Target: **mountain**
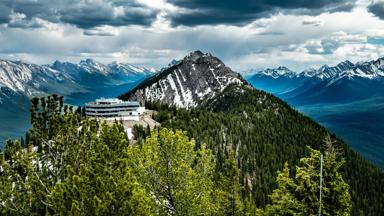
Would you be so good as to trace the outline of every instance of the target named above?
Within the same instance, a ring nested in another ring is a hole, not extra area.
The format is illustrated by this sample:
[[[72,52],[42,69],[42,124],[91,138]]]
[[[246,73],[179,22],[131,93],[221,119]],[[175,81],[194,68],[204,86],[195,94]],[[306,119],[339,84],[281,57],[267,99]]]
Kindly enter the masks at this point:
[[[237,73],[226,67],[222,61],[208,53],[205,54],[200,51],[194,51],[181,60],[179,61],[172,61],[168,68],[164,68],[161,72],[154,76],[149,78],[127,93],[121,96],[122,99],[131,100],[136,100],[142,103],[146,100],[153,101],[158,101],[165,104],[174,105],[178,107],[195,107],[202,101],[213,97],[224,90],[228,85],[236,83],[247,84],[247,82]]]
[[[23,135],[29,126],[29,98],[36,96],[41,96],[53,93],[64,95],[68,95],[74,92],[86,92],[86,89],[72,79],[69,75],[45,65],[42,66],[28,63],[21,61],[16,61],[0,60],[0,145],[0,149],[1,149],[6,138],[18,138]]]
[[[0,60],[0,88],[6,88],[12,91],[20,93],[30,97],[31,96],[39,95],[43,94],[47,92],[55,91],[59,94],[67,94],[73,91],[81,91],[81,86],[74,82],[70,76],[52,68],[48,66],[41,66],[20,61],[14,61]]]
[[[128,82],[135,82],[140,81],[144,78],[151,76],[157,72],[154,68],[148,69],[128,64],[114,62],[110,64],[106,65],[95,61],[91,59],[87,59],[82,61],[78,64],[72,64],[74,63],[56,61],[52,64],[51,68],[62,72],[70,76],[77,83],[79,83],[83,86],[87,86],[92,87],[95,85],[117,85],[122,84]]]
[[[51,94],[65,95],[66,103],[77,105],[82,105],[86,102],[101,97],[114,97],[125,92],[133,87],[143,80],[155,74],[157,70],[138,67],[130,64],[114,62],[106,65],[95,61],[91,59],[86,59],[77,64],[66,62],[55,61],[52,65],[39,65],[18,61],[0,60],[0,117],[1,121],[0,128],[0,149],[5,139],[12,137],[17,138],[24,134],[29,126],[29,118],[28,114],[29,106],[29,98],[36,96],[43,96]]]
[[[317,69],[308,69],[301,72],[294,72],[285,67],[281,67],[273,69],[258,70],[254,72],[254,75],[248,78],[248,81],[257,87],[267,91],[278,95],[283,98],[288,100],[292,103],[296,103],[301,104],[306,103],[347,102],[355,101],[377,96],[384,96],[384,92],[380,91],[384,86],[384,58],[380,58],[376,60],[365,62],[359,62],[355,64],[347,60],[332,67],[325,65]]]
[[[3,89],[7,88],[11,91],[23,94],[29,97],[54,93],[63,95],[67,95],[71,93],[84,91],[86,87],[93,87],[97,84],[110,85],[117,85],[129,82],[136,82],[153,75],[156,71],[152,69],[141,68],[133,65],[113,62],[114,63],[106,65],[89,59],[82,61],[78,64],[57,61],[50,65],[40,65],[32,64],[20,61],[16,61],[0,60],[0,87]]]
[[[301,72],[293,72],[289,69],[279,70],[280,67],[275,69],[257,70],[253,76],[248,77],[248,80],[254,87],[262,89],[275,95],[283,99],[300,111],[311,117],[336,133],[350,144],[355,149],[367,158],[384,168],[384,136],[382,132],[384,129],[383,119],[384,81],[384,58],[380,58],[372,61],[353,63],[347,60],[332,67],[325,65],[317,69],[308,69]]]
[[[364,62],[359,62],[355,64],[347,60],[340,63],[335,66],[324,65],[318,69],[311,68],[305,70],[301,72],[295,72],[283,66],[276,68],[268,68],[264,70],[254,70],[256,71],[249,70],[256,76],[266,76],[274,78],[279,78],[283,77],[296,78],[304,77],[311,78],[316,78],[322,80],[327,80],[331,79],[334,80],[341,79],[347,77],[351,79],[356,78],[376,79],[384,77],[384,57],[375,60]]]
[[[302,85],[307,80],[306,76],[300,76],[295,72],[285,67],[282,66],[277,68],[270,68],[263,70],[259,70],[247,72],[254,75],[247,75],[247,81],[253,85],[258,87],[257,88],[265,90],[272,93],[281,93],[288,92]]]
[[[270,202],[268,196],[276,186],[275,183],[277,170],[281,170],[287,161],[292,169],[298,164],[298,160],[308,152],[307,145],[319,150],[324,150],[323,139],[330,132],[312,120],[291,108],[288,104],[271,94],[252,88],[236,73],[224,66],[221,70],[214,71],[214,65],[224,65],[221,61],[210,55],[196,51],[188,55],[178,64],[165,69],[156,76],[145,80],[135,88],[119,97],[123,99],[139,99],[146,102],[146,107],[157,111],[154,115],[154,119],[164,128],[180,129],[186,131],[188,135],[195,140],[197,147],[204,143],[212,149],[217,161],[215,169],[219,171],[223,169],[225,159],[229,154],[230,149],[234,150],[240,170],[240,181],[242,185],[244,196],[251,197],[259,207],[263,207]],[[384,173],[352,150],[341,140],[332,134],[342,155],[346,161],[342,176],[349,183],[353,204],[352,215],[383,215],[382,201],[384,197],[383,185]],[[181,97],[183,89],[187,89],[191,92],[198,92],[192,95],[193,103]],[[205,89],[216,89],[205,96],[198,97],[200,83],[204,84]],[[219,84],[220,79],[236,81],[224,83]],[[219,80],[215,79],[219,73],[221,77]],[[179,101],[175,98],[179,95]]]

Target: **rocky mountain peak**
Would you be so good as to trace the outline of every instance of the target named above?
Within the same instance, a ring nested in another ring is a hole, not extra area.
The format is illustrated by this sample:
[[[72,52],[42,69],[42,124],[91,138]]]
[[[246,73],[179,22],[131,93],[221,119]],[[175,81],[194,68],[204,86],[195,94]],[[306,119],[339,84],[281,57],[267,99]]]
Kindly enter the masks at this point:
[[[136,100],[142,103],[146,101],[156,101],[167,104],[186,108],[198,106],[203,100],[211,98],[224,90],[229,84],[248,84],[241,76],[241,75],[233,71],[220,60],[210,54],[199,51],[194,51],[187,55],[183,60],[176,64],[163,70],[155,76],[148,79],[129,92],[121,96],[122,99],[129,100]]]
[[[188,54],[190,55],[185,56],[183,60],[186,61],[195,61],[200,58],[204,56],[204,52],[203,54],[200,50],[195,50],[197,51],[194,51],[190,53]]]
[[[354,68],[355,66],[353,63],[348,60],[346,60],[342,62],[337,65],[337,67],[343,70],[350,70]]]

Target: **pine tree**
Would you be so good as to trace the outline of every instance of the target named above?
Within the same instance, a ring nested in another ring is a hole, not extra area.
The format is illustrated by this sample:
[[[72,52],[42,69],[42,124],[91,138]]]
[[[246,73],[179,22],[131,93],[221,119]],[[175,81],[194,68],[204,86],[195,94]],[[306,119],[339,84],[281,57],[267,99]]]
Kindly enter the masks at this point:
[[[296,167],[296,173],[295,178],[291,178],[289,172],[288,163],[286,163],[282,172],[278,172],[277,183],[278,187],[275,189],[270,197],[273,204],[267,206],[265,211],[266,215],[318,215],[320,208],[322,215],[349,215],[352,207],[348,184],[344,182],[339,170],[344,163],[344,159],[340,159],[339,155],[333,144],[333,142],[328,135],[325,140],[326,146],[323,169],[323,178],[322,197],[321,208],[319,197],[320,189],[319,185],[320,179],[320,164],[321,152],[308,147],[310,153],[309,157],[301,158],[300,165]]]
[[[283,170],[278,172],[278,176],[276,181],[278,188],[274,190],[270,197],[272,204],[267,206],[265,214],[268,215],[305,215],[305,205],[299,201],[296,197],[295,192],[297,185],[294,180],[295,179],[290,178],[289,173],[288,163],[285,163]]]
[[[196,151],[194,140],[190,141],[184,132],[165,129],[158,130],[154,130],[142,146],[136,146],[129,148],[128,153],[130,159],[131,165],[134,169],[139,183],[143,185],[149,195],[154,198],[159,213],[163,215],[208,215],[213,213],[216,206],[213,204],[213,181],[212,181],[214,166],[213,154],[203,145]]]
[[[18,141],[8,141],[5,147],[4,159],[0,159],[0,215],[135,215],[155,215],[153,200],[137,182],[132,174],[132,169],[128,166],[126,150],[129,146],[128,139],[123,127],[117,124],[109,125],[89,119],[81,119],[66,106],[62,113],[62,97],[54,96],[44,99],[33,99],[33,104],[31,110],[32,127],[30,131],[29,141],[25,149]]]
[[[305,157],[300,160],[300,164],[296,168],[296,173],[295,178],[291,178],[289,172],[288,164],[286,163],[283,171],[278,173],[277,182],[278,187],[275,189],[270,197],[273,204],[266,206],[266,215],[318,215],[320,208],[323,215],[350,215],[352,206],[349,191],[349,185],[343,179],[339,171],[345,161],[341,158],[334,146],[329,135],[325,140],[326,149],[324,158],[323,173],[322,201],[320,206],[319,194],[320,190],[319,184],[320,180],[320,174],[321,152],[308,147],[310,153],[309,157]]]
[[[339,170],[342,168],[345,163],[345,159],[342,157],[342,153],[335,146],[335,141],[333,141],[329,135],[325,139],[325,150],[323,179],[324,185],[323,197],[322,214],[325,215],[350,215],[352,208],[351,197],[349,192],[350,188],[348,184],[344,180]]]
[[[240,180],[240,171],[238,167],[236,158],[234,150],[230,150],[228,157],[222,165],[222,170],[219,174],[217,181],[217,189],[216,194],[220,204],[220,215],[228,215],[232,216],[237,215],[241,215],[244,210],[244,205],[242,199],[240,195],[241,191],[241,186],[239,182]]]

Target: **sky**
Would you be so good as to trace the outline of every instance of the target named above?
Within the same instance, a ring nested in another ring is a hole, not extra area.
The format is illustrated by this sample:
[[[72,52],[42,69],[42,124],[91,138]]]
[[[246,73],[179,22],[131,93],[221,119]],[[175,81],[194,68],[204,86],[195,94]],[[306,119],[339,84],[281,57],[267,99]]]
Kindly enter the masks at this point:
[[[0,58],[40,64],[51,64],[56,60],[74,62],[89,58],[105,63],[116,61],[159,69],[166,66],[172,59],[181,59],[191,51],[200,50],[218,57],[228,66],[237,71],[242,72],[252,69],[268,68],[286,66],[293,70],[299,71],[312,67],[316,68],[325,64],[334,65],[342,61],[349,60],[353,62],[373,60],[384,56],[384,1],[359,0],[231,0],[52,0],[0,0]]]

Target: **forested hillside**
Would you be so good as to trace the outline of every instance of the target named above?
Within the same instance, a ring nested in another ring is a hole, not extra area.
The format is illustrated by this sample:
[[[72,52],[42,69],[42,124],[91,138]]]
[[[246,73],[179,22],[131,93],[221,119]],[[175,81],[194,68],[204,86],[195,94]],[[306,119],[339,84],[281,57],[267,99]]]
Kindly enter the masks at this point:
[[[0,213],[7,215],[56,215],[220,215],[305,215],[317,213],[318,207],[320,151],[324,153],[324,198],[322,211],[329,214],[382,215],[383,187],[383,173],[353,152],[339,140],[334,144],[335,150],[324,144],[324,139],[336,140],[327,136],[327,132],[308,118],[298,113],[275,97],[246,86],[231,85],[221,94],[197,108],[189,110],[148,102],[148,108],[156,109],[155,119],[163,124],[152,132],[137,126],[134,131],[137,141],[131,143],[120,123],[109,125],[75,114],[71,107],[63,105],[63,98],[57,96],[32,100],[31,118],[32,128],[25,138],[19,141],[8,141],[4,153],[0,155]]]
[[[0,152],[0,215],[183,215],[250,215],[245,208],[239,195],[238,170],[234,157],[225,160],[224,171],[219,174],[215,172],[215,159],[211,150],[202,145],[197,148],[194,140],[187,137],[185,132],[179,130],[159,129],[152,131],[145,141],[137,145],[130,141],[122,125],[117,122],[111,125],[91,119],[83,118],[63,103],[63,98],[56,96],[32,100],[31,117],[32,127],[25,139],[12,141],[8,139],[4,152]]]
[[[162,127],[180,129],[187,131],[189,136],[195,139],[198,145],[205,143],[212,149],[217,159],[217,172],[222,169],[221,165],[227,156],[229,149],[235,149],[240,171],[241,183],[244,187],[243,196],[251,195],[257,206],[262,207],[271,201],[267,197],[276,186],[276,171],[282,169],[285,162],[288,162],[292,170],[298,163],[299,158],[307,154],[307,146],[324,151],[323,141],[327,134],[327,130],[307,117],[290,108],[285,102],[267,93],[244,86],[233,85],[228,87],[219,95],[201,105],[198,109],[186,109],[171,107],[157,103],[147,103],[148,108],[155,109],[159,113],[154,118],[161,123]],[[352,215],[384,215],[384,188],[384,173],[352,150],[342,141],[337,138],[336,146],[342,149],[341,154],[347,160],[342,172],[343,176],[350,186],[353,205]],[[331,135],[334,139],[336,135]]]

